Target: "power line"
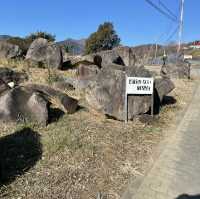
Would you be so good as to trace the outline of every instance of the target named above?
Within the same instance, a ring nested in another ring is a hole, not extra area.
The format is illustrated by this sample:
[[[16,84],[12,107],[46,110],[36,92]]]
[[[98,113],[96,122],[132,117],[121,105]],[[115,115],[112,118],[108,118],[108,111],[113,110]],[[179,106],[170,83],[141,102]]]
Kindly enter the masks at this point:
[[[177,16],[164,4],[161,0],[159,0],[159,5],[160,5],[172,16],[177,20]]]
[[[169,14],[163,10],[158,6],[155,4],[150,0],[144,0],[159,12],[169,19],[175,22],[177,22],[177,19],[173,16]]]
[[[176,31],[175,31],[171,34],[170,34],[173,27],[173,26],[172,22],[171,22],[168,28],[161,34],[156,37],[154,41],[155,44],[153,44],[151,45],[148,53],[147,56],[146,60],[148,60],[150,57],[153,50],[153,47],[156,46],[155,55],[154,57],[156,58],[157,56],[158,45],[158,41],[159,41],[164,37],[170,35],[168,39],[166,40],[170,40],[174,35],[177,31],[178,26],[176,29]]]
[[[179,24],[170,35],[165,42],[167,43],[167,42],[171,40],[178,31],[179,29]]]

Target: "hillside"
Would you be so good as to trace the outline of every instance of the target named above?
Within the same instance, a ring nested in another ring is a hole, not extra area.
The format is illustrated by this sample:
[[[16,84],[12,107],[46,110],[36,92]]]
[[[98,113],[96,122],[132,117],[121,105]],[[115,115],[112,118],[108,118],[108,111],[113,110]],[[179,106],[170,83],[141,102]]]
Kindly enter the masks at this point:
[[[0,40],[6,40],[12,37],[8,35],[0,35]]]
[[[64,49],[68,48],[66,49],[70,51],[69,52],[75,55],[82,54],[84,52],[85,42],[87,40],[83,39],[77,40],[69,38],[70,39],[67,39],[63,41],[57,42],[57,44],[58,44],[64,48]]]

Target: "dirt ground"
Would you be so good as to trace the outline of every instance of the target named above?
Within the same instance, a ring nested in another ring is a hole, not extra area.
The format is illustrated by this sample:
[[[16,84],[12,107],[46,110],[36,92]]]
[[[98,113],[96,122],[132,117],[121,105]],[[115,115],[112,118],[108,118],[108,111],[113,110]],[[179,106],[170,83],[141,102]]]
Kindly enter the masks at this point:
[[[166,98],[160,113],[154,120],[148,124],[142,122],[137,118],[126,125],[122,122],[116,121],[95,113],[91,112],[85,107],[80,107],[78,111],[72,115],[63,114],[53,107],[51,111],[51,115],[58,116],[46,127],[41,127],[34,124],[27,123],[23,124],[1,124],[0,129],[0,150],[4,150],[7,166],[3,171],[7,171],[6,182],[0,186],[0,198],[35,199],[59,198],[76,199],[96,199],[98,195],[102,195],[102,199],[118,199],[127,187],[130,178],[136,177],[139,175],[144,175],[146,166],[155,148],[164,137],[167,136],[167,130],[175,120],[177,113],[181,110],[185,108],[191,99],[193,90],[195,86],[195,81],[189,80],[173,80],[177,88]],[[29,69],[30,82],[41,83],[47,83],[47,77],[48,71],[44,69]],[[66,92],[70,95],[75,97],[82,102],[83,95],[74,91]],[[69,72],[63,71],[55,75],[72,75],[73,71]]]

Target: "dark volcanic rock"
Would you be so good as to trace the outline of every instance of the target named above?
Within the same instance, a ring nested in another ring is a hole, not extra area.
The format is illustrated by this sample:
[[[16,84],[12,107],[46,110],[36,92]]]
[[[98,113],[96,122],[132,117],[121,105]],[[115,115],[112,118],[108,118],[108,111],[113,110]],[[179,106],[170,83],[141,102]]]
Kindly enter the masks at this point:
[[[55,105],[64,111],[70,114],[74,113],[76,110],[78,105],[78,101],[72,98],[61,92],[51,88],[47,86],[30,84],[31,85],[19,86],[12,89],[7,89],[5,93],[0,96],[0,121],[27,121],[36,122],[40,124],[46,125],[49,120],[49,103],[56,103]]]
[[[61,69],[63,60],[62,57],[62,53],[60,47],[53,43],[48,42],[47,40],[42,38],[38,38],[32,43],[28,51],[26,56],[26,60],[29,60],[31,63],[36,64],[34,63],[46,65],[52,68],[56,68]]]
[[[13,82],[16,84],[14,85],[19,84],[27,80],[28,80],[28,75],[26,73],[22,72],[17,72],[12,70],[8,68],[2,67],[0,67],[0,79],[4,81],[6,83]]]
[[[172,78],[176,78],[185,79],[185,78],[190,79],[190,67],[191,67],[190,63],[186,62],[180,62],[180,61],[175,64],[170,63],[162,66],[161,71],[161,76],[166,77]]]
[[[155,79],[155,88],[158,94],[160,102],[162,102],[163,99],[165,95],[171,92],[175,87],[174,83],[168,78],[158,78],[160,79]]]
[[[8,59],[15,58],[21,56],[22,52],[22,51],[19,47],[19,46],[11,44],[6,41],[0,41],[0,58],[4,58]]]
[[[169,55],[166,60],[166,61],[165,65],[164,63],[161,69],[161,74],[163,77],[176,78],[181,78],[179,79],[185,78],[190,79],[190,70],[191,64],[188,62],[183,60],[183,59],[182,55],[176,55],[172,54],[174,55]]]
[[[30,84],[25,86],[27,87],[26,88],[33,92],[38,92],[43,94],[43,96],[51,102],[54,103],[55,100],[58,104],[55,104],[60,107],[63,111],[68,113],[71,114],[75,112],[78,106],[78,101],[75,99],[67,95],[60,91],[54,89],[48,86],[41,85],[35,84]]]
[[[132,48],[124,46],[122,46],[112,49],[117,52],[121,59],[122,59],[125,66],[134,66],[136,61],[136,57],[132,49]]]
[[[125,66],[134,66],[135,64],[136,59],[134,54],[131,48],[123,46],[119,46],[121,47],[114,48],[113,50],[102,51],[95,54],[92,54],[84,56],[83,59],[84,59],[90,62],[94,63],[94,64],[99,66],[100,65],[99,62],[95,62],[95,58],[98,56],[101,57],[101,63],[102,67],[108,67],[113,64],[115,64]]]
[[[93,77],[98,74],[98,72],[101,70],[97,67],[99,66],[93,65],[85,65],[81,64],[78,68],[77,71],[77,75],[79,79],[89,79]]]
[[[140,67],[127,67],[126,71],[115,70],[107,69],[102,69],[97,75],[95,80],[91,81],[86,91],[86,99],[89,105],[94,109],[104,114],[119,120],[124,120],[125,118],[124,102],[125,96],[125,73],[127,76],[144,77],[152,77],[151,73],[142,66]],[[136,115],[147,113],[150,109],[151,103],[151,96],[145,95],[130,95],[128,98],[128,118],[129,120],[133,119]],[[159,98],[160,97],[159,101],[162,102],[163,96],[168,94],[174,87],[173,83],[168,79],[160,79],[155,81],[155,88],[157,93]],[[156,105],[160,107],[160,102]]]
[[[5,92],[10,90],[10,86],[9,88],[8,84],[6,84],[1,78],[0,80],[0,95],[4,94]]]
[[[79,66],[80,64],[85,65],[95,65],[99,67],[100,68],[106,68],[110,67],[114,69],[124,70],[125,68],[125,66],[134,66],[135,64],[136,59],[134,54],[131,48],[122,46],[120,47],[115,48],[112,50],[103,51],[96,53],[83,56],[71,56],[69,55],[65,56],[65,62],[67,67],[65,68],[72,66]]]
[[[33,121],[37,121],[38,123],[46,125],[48,120],[48,113],[47,104],[48,102],[38,93],[34,93],[22,87],[16,87],[8,92],[4,95],[0,97],[0,119],[3,121],[23,121],[28,120]]]

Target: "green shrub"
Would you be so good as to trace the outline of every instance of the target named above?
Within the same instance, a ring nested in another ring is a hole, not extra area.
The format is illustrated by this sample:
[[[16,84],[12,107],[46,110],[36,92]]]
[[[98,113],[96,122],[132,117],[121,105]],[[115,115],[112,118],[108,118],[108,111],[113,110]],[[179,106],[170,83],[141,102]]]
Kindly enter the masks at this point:
[[[32,43],[35,39],[39,38],[43,38],[49,40],[47,41],[54,42],[55,40],[55,35],[53,35],[49,33],[41,31],[37,31],[39,32],[32,33],[24,38],[27,40],[27,41]]]
[[[17,45],[19,46],[22,51],[22,54],[25,56],[31,44],[35,39],[40,38],[44,38],[51,42],[55,41],[55,35],[50,34],[50,33],[39,31],[38,32],[32,33],[24,38],[18,37],[13,37],[8,39],[7,41],[12,44]]]
[[[119,45],[120,43],[120,39],[116,33],[116,32],[112,23],[108,22],[104,22],[106,23],[100,25],[98,28],[97,32],[92,33],[88,39],[86,41],[85,52],[86,54],[95,53],[104,50],[110,50]]]
[[[17,37],[13,37],[7,40],[7,41],[12,44],[17,45],[19,46],[22,51],[22,54],[25,55],[26,55],[28,49],[31,43],[31,42],[23,38]]]

